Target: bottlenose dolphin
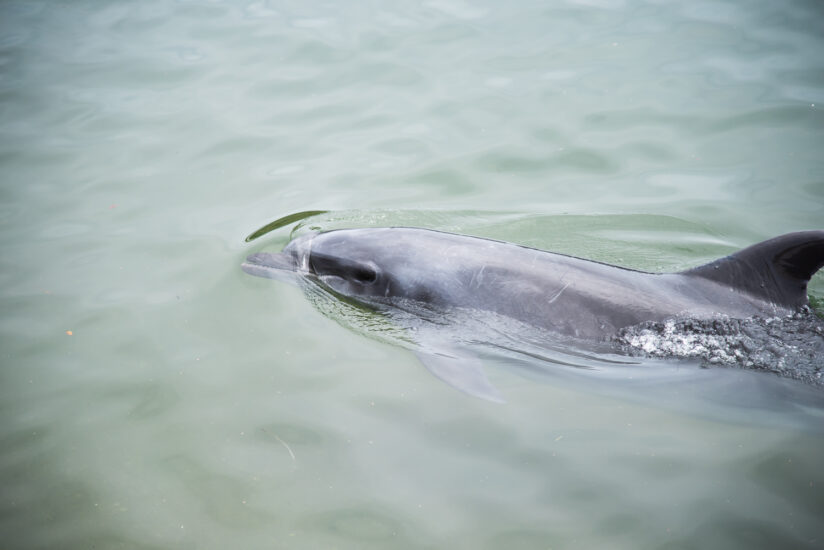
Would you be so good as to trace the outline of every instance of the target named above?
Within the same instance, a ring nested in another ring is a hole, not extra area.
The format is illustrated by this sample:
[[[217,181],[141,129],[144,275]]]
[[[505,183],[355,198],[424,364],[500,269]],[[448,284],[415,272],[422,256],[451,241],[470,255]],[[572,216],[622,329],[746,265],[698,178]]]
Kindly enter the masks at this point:
[[[242,265],[243,271],[257,276],[280,279],[297,276],[333,294],[374,309],[405,308],[414,303],[430,314],[454,310],[484,312],[575,341],[605,343],[621,329],[648,321],[662,321],[678,317],[705,319],[721,316],[736,318],[785,316],[807,305],[807,282],[824,264],[824,230],[796,232],[765,241],[704,265],[676,273],[649,273],[488,239],[415,228],[392,227],[337,230],[307,234],[291,241],[280,254],[258,253],[250,255]],[[451,351],[446,341],[418,353],[427,367],[438,376],[467,393],[499,401],[500,397],[477,366]]]

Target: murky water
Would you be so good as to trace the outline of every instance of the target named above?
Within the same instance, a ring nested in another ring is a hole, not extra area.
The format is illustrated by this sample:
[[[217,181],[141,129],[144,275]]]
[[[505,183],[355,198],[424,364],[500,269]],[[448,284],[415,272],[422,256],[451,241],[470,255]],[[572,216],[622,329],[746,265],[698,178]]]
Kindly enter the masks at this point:
[[[481,235],[647,270],[684,269],[782,232],[821,227],[824,216],[824,36],[819,2],[447,2],[422,2],[5,2],[0,5],[0,412],[0,538],[9,548],[819,548],[824,540],[824,441],[819,390],[753,372],[666,365],[614,383],[607,377],[532,376],[492,360],[487,372],[509,401],[501,406],[465,396],[432,377],[408,350],[359,335],[318,312],[299,289],[247,276],[238,268],[246,253],[283,246],[290,234],[286,228],[245,244],[247,234],[281,216],[311,208],[331,211],[312,222],[322,227],[404,224]],[[817,275],[810,291],[824,298],[824,277]]]

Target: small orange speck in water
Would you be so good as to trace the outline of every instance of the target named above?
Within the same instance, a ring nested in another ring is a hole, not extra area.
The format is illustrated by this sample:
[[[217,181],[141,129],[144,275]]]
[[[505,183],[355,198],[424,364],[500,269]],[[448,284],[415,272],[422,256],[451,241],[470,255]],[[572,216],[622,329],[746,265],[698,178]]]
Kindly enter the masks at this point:
[[[73,331],[69,330],[68,330],[66,331],[65,331],[67,335],[71,336],[73,335]]]

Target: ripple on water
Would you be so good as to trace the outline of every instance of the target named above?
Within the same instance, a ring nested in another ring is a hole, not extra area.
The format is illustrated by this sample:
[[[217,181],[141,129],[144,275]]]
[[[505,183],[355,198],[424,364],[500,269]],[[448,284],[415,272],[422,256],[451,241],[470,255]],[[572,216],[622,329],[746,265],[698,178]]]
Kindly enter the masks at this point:
[[[378,509],[373,505],[364,504],[359,506],[348,505],[318,513],[309,513],[299,521],[300,528],[305,529],[311,538],[323,538],[322,534],[326,535],[328,543],[338,544],[342,542],[353,543],[364,543],[387,542],[397,538],[405,538],[406,534],[402,521],[385,509]]]

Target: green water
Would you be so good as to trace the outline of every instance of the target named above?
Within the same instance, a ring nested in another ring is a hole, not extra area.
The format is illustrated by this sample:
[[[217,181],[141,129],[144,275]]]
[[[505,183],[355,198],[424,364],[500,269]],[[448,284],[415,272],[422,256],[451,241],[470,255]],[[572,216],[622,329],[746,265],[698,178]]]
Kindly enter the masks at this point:
[[[276,249],[288,240],[288,227],[246,244],[244,237],[280,216],[311,209],[331,211],[313,222],[320,226],[415,225],[497,238],[653,271],[686,268],[780,233],[824,226],[824,9],[819,2],[680,2],[601,0],[570,2],[149,2],[1,2],[0,9],[0,546],[6,548],[679,548],[820,548],[824,540],[824,436],[808,422],[821,410],[792,412],[793,390],[745,410],[735,405],[705,415],[703,400],[717,385],[689,384],[667,403],[527,378],[490,364],[489,375],[509,401],[501,406],[466,397],[432,377],[408,351],[365,338],[317,312],[298,289],[242,274],[238,265],[250,251]],[[824,297],[822,274],[810,285],[813,295]]]

